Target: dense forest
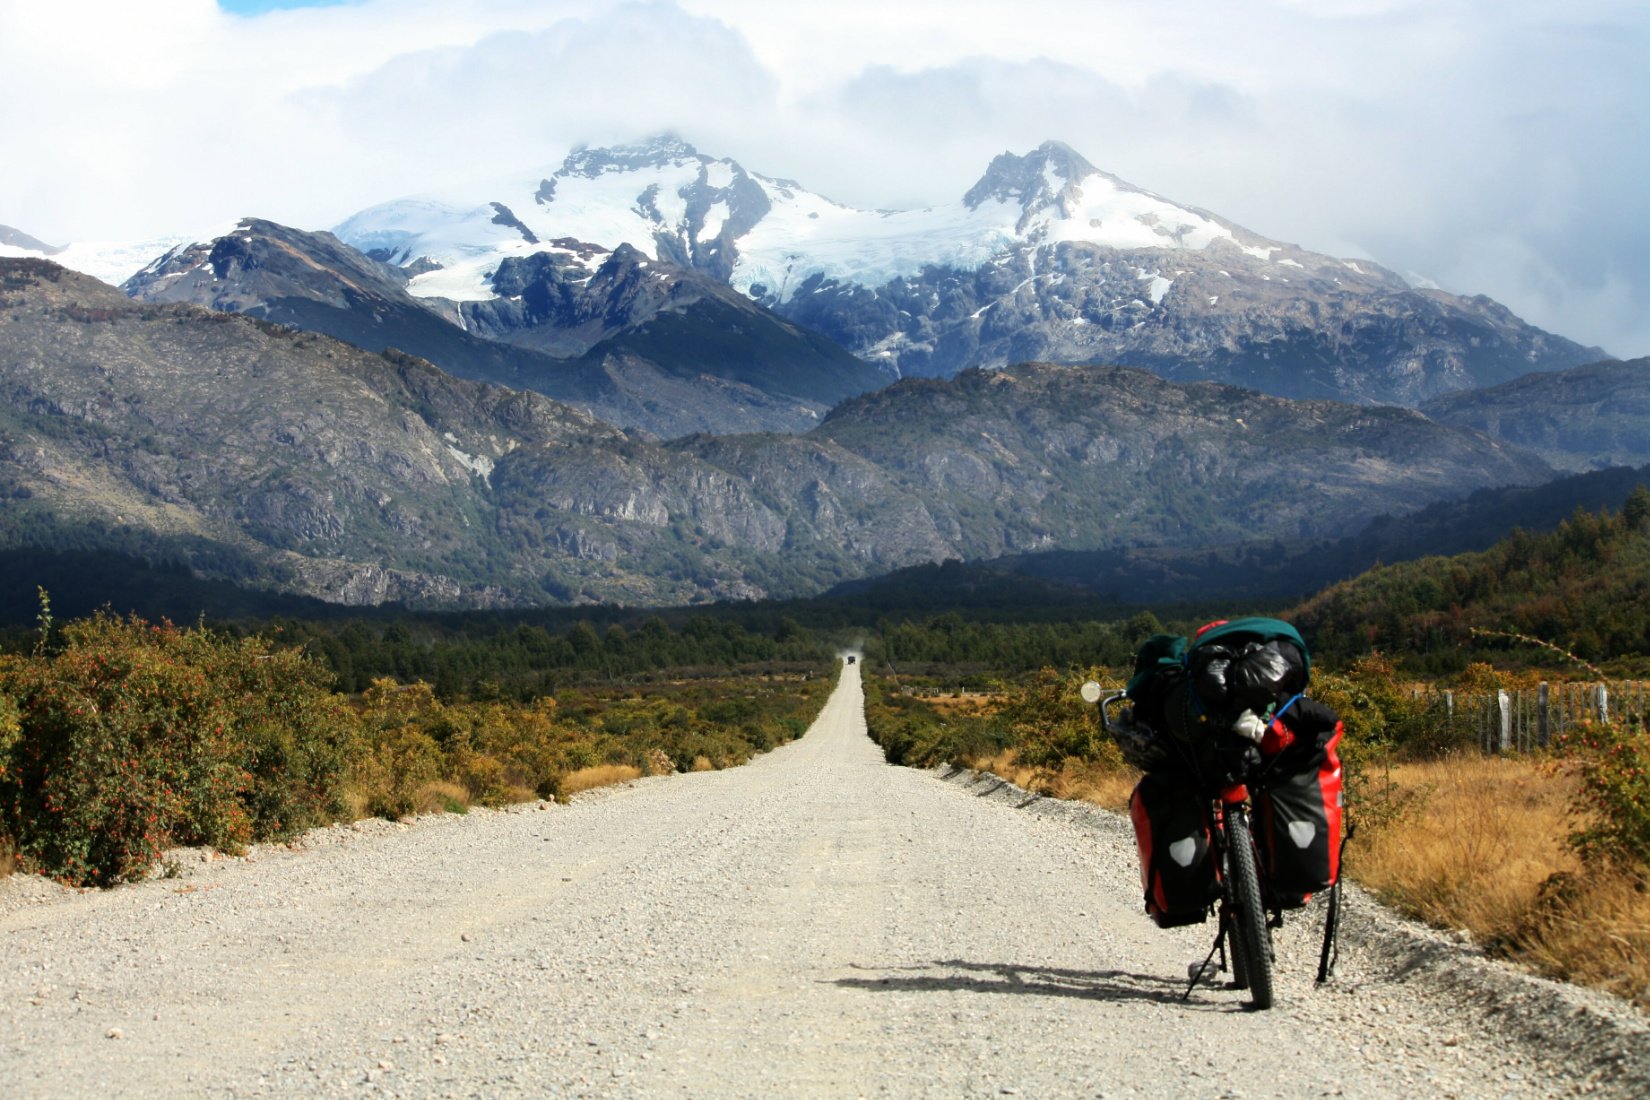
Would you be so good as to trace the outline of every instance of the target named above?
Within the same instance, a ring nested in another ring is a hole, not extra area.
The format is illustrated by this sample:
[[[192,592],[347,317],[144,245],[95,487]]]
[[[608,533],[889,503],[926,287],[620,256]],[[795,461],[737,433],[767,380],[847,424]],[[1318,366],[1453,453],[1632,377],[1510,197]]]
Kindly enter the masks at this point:
[[[1289,612],[1322,656],[1340,660],[1375,649],[1393,653],[1418,672],[1455,672],[1485,650],[1522,646],[1523,658],[1536,663],[1553,661],[1554,653],[1517,637],[1536,640],[1592,662],[1616,661],[1629,673],[1650,655],[1650,489],[1639,486],[1629,495],[1621,511],[1577,512],[1553,530],[1539,534],[1519,530],[1483,552],[1429,558],[1377,568],[1326,590]]]

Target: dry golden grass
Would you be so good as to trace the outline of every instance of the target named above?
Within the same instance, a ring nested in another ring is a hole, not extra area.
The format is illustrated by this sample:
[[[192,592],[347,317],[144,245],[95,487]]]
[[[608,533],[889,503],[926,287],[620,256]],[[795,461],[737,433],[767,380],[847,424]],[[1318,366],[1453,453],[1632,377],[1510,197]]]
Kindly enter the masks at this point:
[[[1650,882],[1641,876],[1617,874],[1557,879],[1550,884],[1532,910],[1528,925],[1510,953],[1549,975],[1609,990],[1650,1009]]]
[[[715,765],[708,756],[699,755],[694,758],[690,770],[694,772],[699,772],[717,770]]]
[[[15,850],[6,841],[0,841],[0,878],[4,878],[17,871],[19,864],[19,859]]]
[[[1131,771],[1120,771],[1072,758],[1065,759],[1059,769],[1019,764],[1015,750],[1009,749],[996,755],[968,760],[969,767],[995,774],[1029,791],[1057,798],[1086,801],[1109,809],[1126,810],[1130,793],[1138,779],[1138,774]]]
[[[414,812],[419,814],[443,812],[467,812],[470,805],[469,791],[465,786],[450,782],[433,782],[423,786],[413,796]]]
[[[641,777],[642,773],[639,768],[629,765],[610,764],[584,768],[568,773],[561,782],[560,791],[565,797],[587,790],[631,781]]]
[[[352,783],[339,794],[342,810],[339,819],[343,821],[355,821],[370,816],[368,793],[358,785]]]
[[[1521,927],[1533,902],[1550,875],[1578,870],[1578,863],[1563,841],[1576,824],[1571,815],[1577,799],[1573,780],[1528,759],[1458,756],[1439,761],[1394,766],[1392,777],[1400,789],[1418,795],[1413,811],[1391,827],[1353,839],[1347,850],[1348,871],[1391,902],[1431,923],[1470,930],[1477,939],[1502,941]]]
[[[948,717],[982,717],[994,714],[1001,709],[1007,700],[1007,696],[1001,694],[961,692],[949,694],[940,694],[922,697],[924,702],[942,715]]]
[[[1439,926],[1468,929],[1479,942],[1552,976],[1605,988],[1650,1007],[1650,886],[1640,876],[1598,867],[1583,867],[1564,839],[1578,825],[1576,780],[1541,762],[1512,758],[1461,757],[1394,768],[1395,782],[1419,795],[1412,813],[1379,833],[1355,838],[1348,847],[1347,872],[1403,911]]]

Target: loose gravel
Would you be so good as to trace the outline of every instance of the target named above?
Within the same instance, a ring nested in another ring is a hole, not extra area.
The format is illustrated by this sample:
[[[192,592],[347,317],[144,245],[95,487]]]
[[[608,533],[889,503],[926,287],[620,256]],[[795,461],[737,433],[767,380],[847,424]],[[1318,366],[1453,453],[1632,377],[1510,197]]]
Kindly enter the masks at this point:
[[[1141,912],[1132,833],[1117,814],[1032,796],[990,776],[890,768],[866,736],[858,668],[852,665],[807,736],[740,769],[649,779],[579,797],[574,803],[334,827],[233,860],[183,852],[171,877],[103,892],[76,892],[17,875],[0,886],[0,1074],[6,1096],[709,1096],[1506,1097],[1650,1094],[1650,1034],[1642,1017],[1613,999],[1526,977],[1439,933],[1404,923],[1352,892],[1337,979],[1314,986],[1320,915],[1310,908],[1279,932],[1278,1007],[1251,1013],[1236,990],[1203,985],[1182,1001],[1187,966],[1207,953],[1212,925],[1161,932]]]

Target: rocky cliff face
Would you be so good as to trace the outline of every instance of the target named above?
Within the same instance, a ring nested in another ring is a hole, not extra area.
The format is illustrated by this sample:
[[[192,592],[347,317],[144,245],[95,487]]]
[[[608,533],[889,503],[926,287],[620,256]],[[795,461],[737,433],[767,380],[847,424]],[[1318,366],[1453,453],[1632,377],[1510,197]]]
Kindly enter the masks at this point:
[[[642,604],[797,594],[915,562],[1040,550],[1163,543],[1177,546],[1344,531],[1377,512],[1400,512],[1481,486],[1540,481],[1551,474],[1541,461],[1474,433],[1438,425],[1413,412],[1274,398],[1217,385],[1174,385],[1137,369],[1031,366],[912,381],[846,402],[812,433],[687,437],[665,445],[635,437],[541,396],[455,378],[406,353],[371,354],[330,338],[185,304],[143,304],[44,261],[0,261],[0,542],[12,545],[104,546],[189,562],[199,571],[344,601],[496,606],[603,599]]]
[[[482,487],[492,466],[515,449],[624,438],[615,428],[542,398],[455,379],[412,357],[371,355],[337,341],[195,307],[142,305],[91,279],[36,261],[0,261],[0,482],[7,500],[3,529],[14,544],[77,537],[176,556],[212,571],[234,563],[259,579],[337,601],[373,603],[391,599],[489,604],[517,599],[497,587],[510,572],[489,567],[485,538],[495,511]]]

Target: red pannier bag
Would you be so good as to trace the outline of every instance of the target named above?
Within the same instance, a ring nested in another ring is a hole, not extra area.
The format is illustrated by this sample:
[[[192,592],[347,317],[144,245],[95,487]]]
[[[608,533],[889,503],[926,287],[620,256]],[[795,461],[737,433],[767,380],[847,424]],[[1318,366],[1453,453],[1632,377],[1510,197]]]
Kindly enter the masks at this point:
[[[1338,881],[1344,804],[1343,772],[1337,749],[1345,729],[1329,708],[1300,698],[1285,708],[1269,727],[1261,743],[1261,753],[1269,760],[1263,783],[1257,785],[1255,796],[1256,839],[1259,847],[1268,902],[1277,908],[1296,908],[1305,904],[1313,894],[1328,889]]]
[[[1219,894],[1217,870],[1210,848],[1210,838],[1199,797],[1190,784],[1149,773],[1140,780],[1130,798],[1130,815],[1136,835],[1146,909],[1158,926],[1164,928],[1203,922]]]

